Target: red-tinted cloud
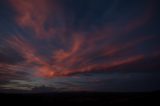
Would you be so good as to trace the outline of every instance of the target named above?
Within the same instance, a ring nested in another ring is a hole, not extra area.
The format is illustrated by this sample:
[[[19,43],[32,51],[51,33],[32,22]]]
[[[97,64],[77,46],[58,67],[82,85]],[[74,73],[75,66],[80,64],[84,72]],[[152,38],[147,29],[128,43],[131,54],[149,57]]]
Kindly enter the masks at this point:
[[[35,32],[35,36],[38,38],[47,38],[54,35],[56,31],[56,29],[51,27],[48,27],[47,24],[51,22],[49,20],[48,22],[49,16],[53,16],[49,18],[56,18],[54,17],[55,15],[57,19],[60,9],[57,4],[53,1],[47,0],[15,0],[10,0],[11,2],[11,3],[16,10],[18,15],[17,14],[16,20],[19,25],[25,28],[27,28],[31,29]],[[50,5],[51,3],[52,1],[52,5]],[[46,27],[47,25],[47,29]]]
[[[55,25],[47,25],[55,21],[60,17],[59,14],[64,14],[57,2],[46,0],[11,0],[11,3],[17,12],[16,19],[17,24],[24,28],[28,28],[34,31],[34,35],[38,38],[43,38],[35,41],[42,45],[46,48],[48,48],[48,45],[43,44],[42,39],[46,42],[52,46],[56,46],[49,42],[51,41],[54,42],[60,41],[57,44],[56,48],[51,49],[47,52],[51,52],[49,56],[42,55],[40,52],[45,50],[39,50],[37,46],[32,42],[31,42],[20,35],[21,37],[16,35],[6,40],[9,45],[18,52],[19,52],[24,59],[23,64],[23,68],[30,66],[31,72],[33,76],[40,77],[50,78],[58,76],[66,76],[74,74],[90,72],[96,71],[100,71],[104,69],[108,71],[107,69],[113,68],[122,65],[126,65],[130,63],[144,59],[145,55],[141,53],[131,53],[132,50],[136,48],[144,42],[145,42],[151,39],[147,36],[139,37],[132,37],[135,39],[124,40],[126,41],[120,41],[119,38],[123,38],[127,37],[127,34],[132,32],[132,31],[136,30],[142,26],[150,20],[152,16],[152,9],[147,10],[142,15],[135,19],[134,18],[125,23],[119,29],[114,22],[112,26],[106,25],[102,27],[98,28],[93,31],[86,33],[82,31],[78,31],[73,28],[67,28],[71,30],[65,32],[64,27],[52,27]],[[18,65],[12,66],[8,66],[6,67],[11,68],[14,70],[18,69],[22,65]],[[2,68],[5,64],[0,64]],[[63,25],[65,21],[66,20],[62,20]],[[50,3],[54,4],[51,7]],[[116,20],[117,23],[121,23],[119,22]],[[50,39],[43,39],[48,38]]]

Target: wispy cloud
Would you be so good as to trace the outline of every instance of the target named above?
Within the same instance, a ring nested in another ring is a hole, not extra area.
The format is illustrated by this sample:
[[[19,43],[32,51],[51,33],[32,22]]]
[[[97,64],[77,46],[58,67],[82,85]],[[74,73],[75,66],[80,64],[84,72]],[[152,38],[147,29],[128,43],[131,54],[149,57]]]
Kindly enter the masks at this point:
[[[79,74],[83,74],[87,73],[107,71],[116,67],[123,66],[127,67],[128,64],[130,64],[145,60],[150,54],[151,58],[158,50],[152,51],[149,49],[156,45],[150,44],[146,45],[147,42],[152,42],[157,39],[157,35],[148,33],[150,34],[143,33],[143,29],[147,23],[151,21],[155,14],[155,4],[153,3],[146,5],[144,9],[141,10],[144,12],[135,12],[135,17],[130,17],[124,14],[124,20],[121,16],[112,18],[115,20],[108,22],[108,21],[102,25],[95,25],[91,24],[92,27],[86,28],[88,23],[83,23],[88,20],[88,15],[83,17],[83,19],[82,24],[76,24],[75,20],[79,20],[80,17],[74,16],[75,11],[66,7],[66,5],[56,0],[10,0],[10,4],[15,11],[14,18],[15,23],[23,33],[13,33],[12,36],[3,39],[3,48],[0,47],[0,79],[9,81],[11,84],[4,85],[0,86],[7,89],[11,88],[16,89],[23,89],[30,90],[38,86],[34,86],[33,82],[29,82],[24,79],[27,78],[39,78],[50,79],[58,77],[64,77]],[[96,21],[98,16],[95,16],[93,21]],[[81,14],[81,11],[76,10]],[[11,51],[5,51],[9,49]]]

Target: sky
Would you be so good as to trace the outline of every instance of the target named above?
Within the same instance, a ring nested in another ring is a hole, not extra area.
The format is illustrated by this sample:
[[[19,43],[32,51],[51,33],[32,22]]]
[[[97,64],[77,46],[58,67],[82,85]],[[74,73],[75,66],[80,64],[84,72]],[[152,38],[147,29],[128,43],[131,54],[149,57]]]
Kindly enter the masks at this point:
[[[132,92],[155,91],[160,90],[160,19],[158,0],[1,0],[0,3],[0,92],[29,92],[33,93],[42,92],[77,92],[81,91],[98,92]]]

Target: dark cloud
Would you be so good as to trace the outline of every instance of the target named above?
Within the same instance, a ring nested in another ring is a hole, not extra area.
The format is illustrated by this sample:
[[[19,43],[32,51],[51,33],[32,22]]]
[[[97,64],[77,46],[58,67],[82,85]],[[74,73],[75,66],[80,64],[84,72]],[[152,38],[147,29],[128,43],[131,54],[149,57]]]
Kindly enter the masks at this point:
[[[4,46],[0,48],[0,63],[9,64],[16,64],[24,61],[24,59],[18,52],[11,48],[4,45],[2,45]]]
[[[159,72],[160,69],[159,64],[160,66],[160,62],[159,59],[160,61],[160,56],[159,55],[157,56],[150,57],[150,56],[146,58],[139,61],[134,61],[136,62],[130,63],[128,64],[123,66],[123,65],[116,68],[120,70],[118,71],[127,72],[132,72],[143,73],[147,73],[147,72],[151,73],[155,73]]]

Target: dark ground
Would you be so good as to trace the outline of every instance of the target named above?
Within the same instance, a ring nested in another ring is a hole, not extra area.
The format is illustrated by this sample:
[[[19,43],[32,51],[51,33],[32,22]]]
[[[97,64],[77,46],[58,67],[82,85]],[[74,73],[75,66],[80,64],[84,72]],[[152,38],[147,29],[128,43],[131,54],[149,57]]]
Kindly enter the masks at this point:
[[[22,105],[20,106],[29,105],[27,106],[34,105],[45,105],[43,106],[49,105],[53,106],[58,105],[70,105],[70,104],[75,106],[80,105],[88,105],[88,106],[92,105],[103,106],[117,105],[138,106],[144,106],[148,105],[153,106],[160,106],[160,92],[156,92],[140,93],[103,93],[89,92],[77,92],[75,93],[68,92],[64,93],[50,93],[32,94],[11,94],[1,93],[0,96],[0,103],[5,105],[0,105],[2,106],[11,105],[9,106],[16,105]]]

